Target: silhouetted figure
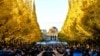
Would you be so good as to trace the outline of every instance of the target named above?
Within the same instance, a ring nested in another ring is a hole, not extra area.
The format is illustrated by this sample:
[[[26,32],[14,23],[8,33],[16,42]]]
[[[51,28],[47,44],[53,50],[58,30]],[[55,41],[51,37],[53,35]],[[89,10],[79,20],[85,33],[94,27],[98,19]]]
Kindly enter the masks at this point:
[[[0,56],[9,56],[7,53],[3,51],[1,45],[0,47]]]
[[[67,47],[65,51],[63,56],[71,56],[72,52],[71,54],[72,49],[68,47]]]
[[[55,55],[55,54],[52,49],[49,48],[48,47],[42,55],[43,56],[51,56]]]
[[[90,56],[89,53],[89,49],[87,49],[83,51],[83,55],[81,56]]]
[[[98,49],[97,54],[97,56],[100,56],[100,49]]]

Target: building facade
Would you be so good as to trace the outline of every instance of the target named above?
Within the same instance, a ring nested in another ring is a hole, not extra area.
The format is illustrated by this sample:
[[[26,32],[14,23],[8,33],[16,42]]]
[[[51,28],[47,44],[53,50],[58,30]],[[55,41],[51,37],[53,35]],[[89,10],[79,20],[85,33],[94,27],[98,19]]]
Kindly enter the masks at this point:
[[[43,30],[42,34],[43,32],[43,40],[46,41],[58,41],[58,29],[55,27],[51,27],[48,32]]]

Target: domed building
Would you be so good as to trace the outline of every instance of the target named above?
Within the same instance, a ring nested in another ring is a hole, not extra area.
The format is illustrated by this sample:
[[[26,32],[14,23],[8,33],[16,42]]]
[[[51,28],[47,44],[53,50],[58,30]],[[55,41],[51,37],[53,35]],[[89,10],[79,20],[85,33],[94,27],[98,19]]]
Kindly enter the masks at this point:
[[[58,41],[58,29],[57,28],[53,26],[54,27],[51,27],[47,33],[46,33],[44,37],[43,35],[43,39],[46,41]]]
[[[51,27],[47,32],[45,29],[41,30],[43,38],[43,41],[39,42],[37,42],[37,44],[44,45],[53,45],[58,44],[67,45],[67,42],[60,42],[58,38],[58,29],[57,28],[53,26],[54,27]]]

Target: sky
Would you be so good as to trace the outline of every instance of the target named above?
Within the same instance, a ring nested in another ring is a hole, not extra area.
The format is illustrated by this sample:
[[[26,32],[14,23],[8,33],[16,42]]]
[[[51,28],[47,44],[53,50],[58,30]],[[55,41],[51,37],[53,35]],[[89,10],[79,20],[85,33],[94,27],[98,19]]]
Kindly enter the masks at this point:
[[[53,26],[57,27],[60,32],[62,25],[63,27],[64,21],[65,21],[68,10],[68,1],[66,0],[35,0],[36,10],[37,16],[37,20],[39,24],[41,30],[42,29],[46,29],[47,30]]]

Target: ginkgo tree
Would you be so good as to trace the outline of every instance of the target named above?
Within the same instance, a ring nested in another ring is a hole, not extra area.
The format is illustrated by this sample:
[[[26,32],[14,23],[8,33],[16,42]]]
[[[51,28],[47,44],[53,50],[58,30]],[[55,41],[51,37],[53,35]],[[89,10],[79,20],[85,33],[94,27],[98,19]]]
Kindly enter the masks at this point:
[[[37,19],[35,11],[32,12],[29,7],[24,4],[22,0],[0,0],[0,42],[7,43],[7,44],[11,43],[12,44],[17,43],[15,44],[26,43],[30,43],[34,42],[39,41],[42,39],[41,36],[41,32],[39,26],[37,22]]]

